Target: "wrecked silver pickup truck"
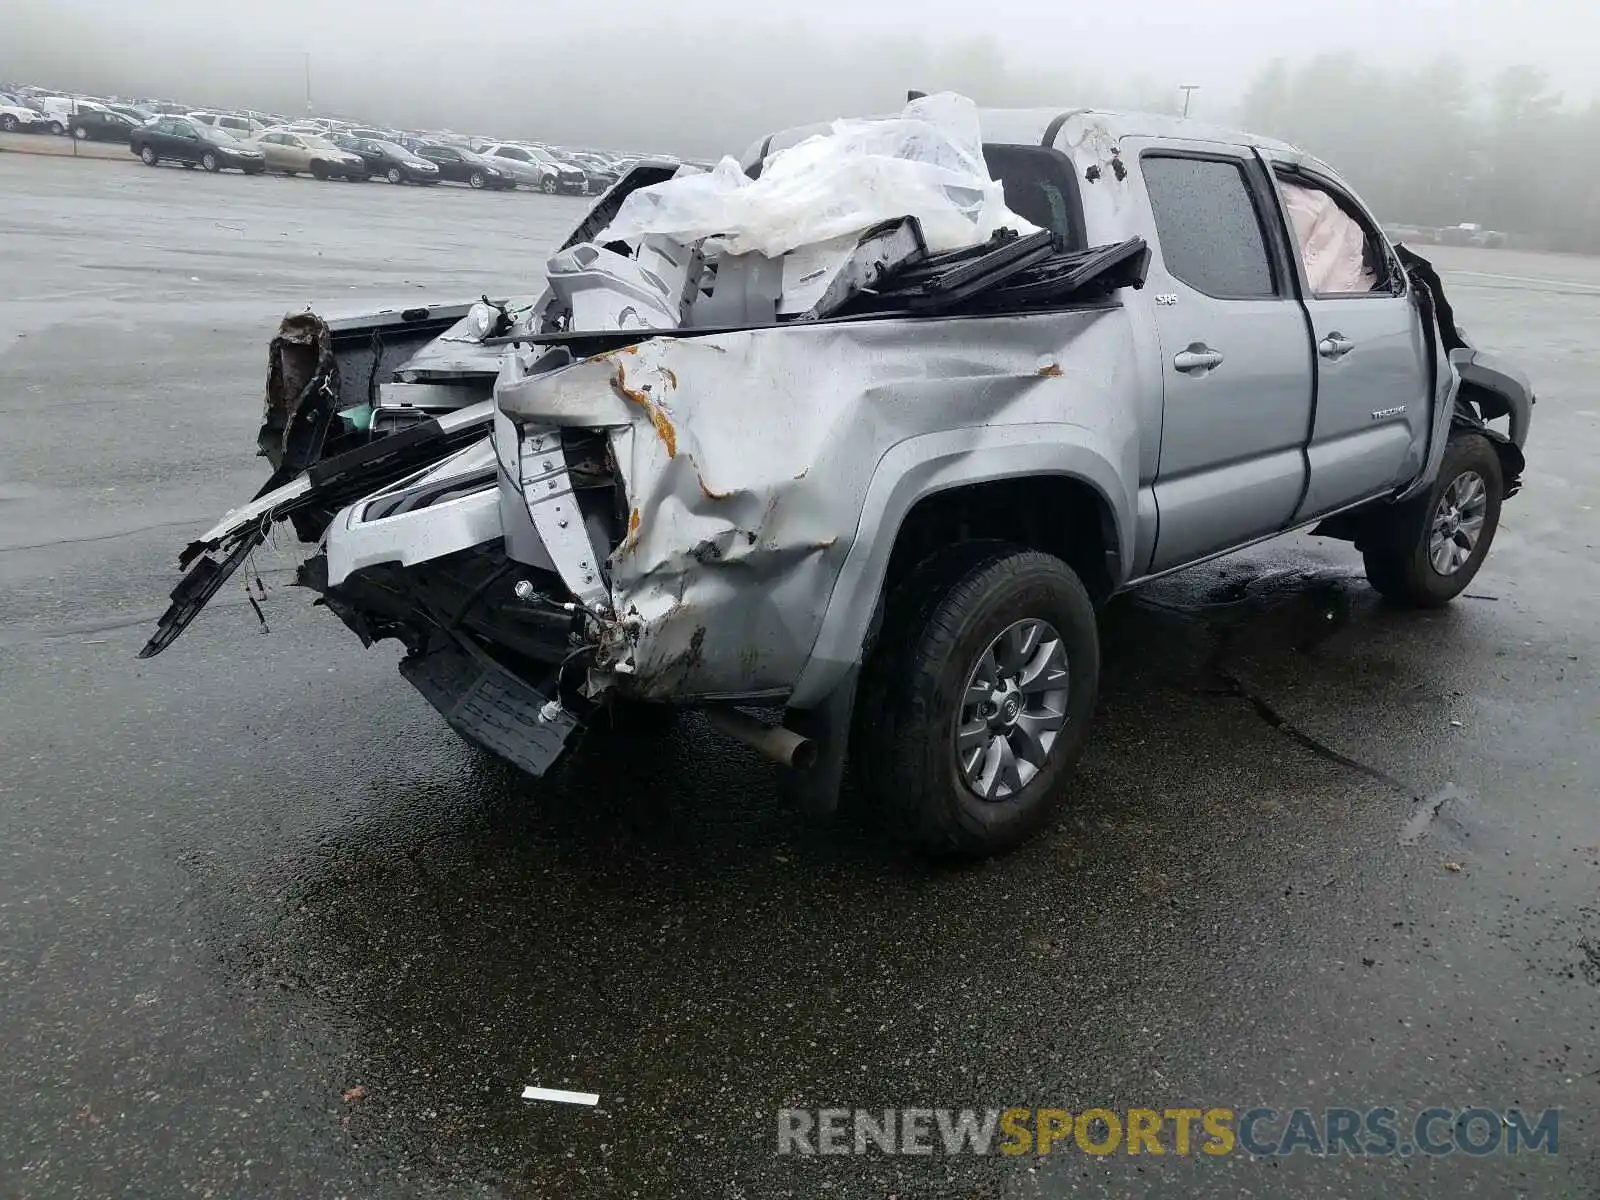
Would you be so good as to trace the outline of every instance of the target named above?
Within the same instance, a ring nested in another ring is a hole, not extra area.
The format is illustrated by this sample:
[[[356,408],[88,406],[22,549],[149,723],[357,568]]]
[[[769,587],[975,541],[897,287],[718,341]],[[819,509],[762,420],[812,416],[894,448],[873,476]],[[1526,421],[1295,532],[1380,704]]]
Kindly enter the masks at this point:
[[[1448,602],[1476,573],[1520,477],[1533,394],[1517,371],[1464,343],[1432,268],[1391,243],[1336,173],[1288,145],[1183,121],[1091,111],[977,111],[967,153],[1003,194],[998,226],[982,195],[945,193],[973,223],[971,244],[953,247],[940,215],[906,213],[773,254],[660,217],[673,197],[702,188],[695,212],[751,212],[769,175],[790,188],[834,127],[777,134],[713,176],[688,181],[671,165],[639,164],[603,197],[550,261],[539,296],[450,309],[420,308],[331,324],[309,313],[287,318],[273,346],[261,450],[276,468],[260,494],[183,551],[188,572],[145,655],[164,650],[280,520],[315,548],[297,578],[367,644],[393,636],[407,648],[400,670],[461,734],[537,775],[550,766],[580,726],[645,703],[703,707],[714,725],[783,763],[792,793],[819,812],[836,806],[845,762],[901,834],[931,854],[983,855],[1013,845],[1047,820],[1089,732],[1098,678],[1097,605],[1133,584],[1295,528],[1354,541],[1376,588],[1401,603]],[[784,708],[783,723],[768,726],[740,708]]]

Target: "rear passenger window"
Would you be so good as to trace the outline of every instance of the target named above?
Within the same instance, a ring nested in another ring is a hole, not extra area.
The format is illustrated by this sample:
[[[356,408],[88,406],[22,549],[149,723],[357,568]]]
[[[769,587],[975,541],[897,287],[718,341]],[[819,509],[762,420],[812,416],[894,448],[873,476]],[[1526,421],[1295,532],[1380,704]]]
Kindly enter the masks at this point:
[[[1277,290],[1264,232],[1241,163],[1182,157],[1145,156],[1141,163],[1166,269],[1176,278],[1210,296],[1226,299],[1273,297]]]
[[[1082,249],[1084,242],[1076,177],[1069,161],[1058,151],[1040,146],[985,143],[983,150],[990,177],[1001,182],[1007,208],[1040,228],[1049,230],[1056,235],[1063,249]]]

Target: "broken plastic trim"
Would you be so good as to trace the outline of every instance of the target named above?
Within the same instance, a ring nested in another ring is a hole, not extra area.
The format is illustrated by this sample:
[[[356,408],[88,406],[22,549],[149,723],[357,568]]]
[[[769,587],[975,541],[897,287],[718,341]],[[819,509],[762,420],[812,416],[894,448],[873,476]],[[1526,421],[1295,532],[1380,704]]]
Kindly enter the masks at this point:
[[[818,324],[855,323],[896,318],[1037,312],[1106,297],[1121,287],[1142,288],[1150,259],[1147,243],[1140,237],[1079,252],[1053,253],[1053,234],[1043,232],[1023,238],[1005,238],[934,258],[908,262],[850,305],[851,312],[777,322],[776,328]],[[622,348],[656,337],[694,338],[746,331],[759,326],[739,324],[729,326],[528,333],[484,340],[483,345],[566,346],[591,355]]]

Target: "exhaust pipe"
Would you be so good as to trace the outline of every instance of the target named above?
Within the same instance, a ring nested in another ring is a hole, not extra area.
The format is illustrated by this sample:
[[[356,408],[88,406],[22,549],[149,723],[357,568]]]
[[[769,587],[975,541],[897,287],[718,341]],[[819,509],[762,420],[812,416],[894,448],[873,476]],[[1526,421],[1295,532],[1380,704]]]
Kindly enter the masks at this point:
[[[783,766],[806,771],[815,764],[818,752],[815,742],[782,726],[770,726],[736,709],[721,707],[705,709],[706,720],[714,729],[746,745]]]

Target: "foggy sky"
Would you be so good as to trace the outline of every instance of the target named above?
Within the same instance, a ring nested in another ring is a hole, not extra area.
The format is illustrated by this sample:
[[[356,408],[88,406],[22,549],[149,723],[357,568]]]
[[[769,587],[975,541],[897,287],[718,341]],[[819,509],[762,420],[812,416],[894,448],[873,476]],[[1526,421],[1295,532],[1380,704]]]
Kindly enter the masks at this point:
[[[1092,4],[1010,0],[824,0],[759,7],[742,0],[469,0],[445,5],[414,0],[170,0],[135,5],[109,0],[6,0],[0,35],[0,80],[297,113],[305,111],[305,53],[310,52],[315,111],[384,122],[642,151],[656,149],[700,155],[740,151],[760,133],[798,122],[898,108],[907,88],[965,90],[981,103],[1154,106],[1176,103],[1178,84],[1198,84],[1193,113],[1227,120],[1255,72],[1274,56],[1299,62],[1330,49],[1356,49],[1365,61],[1394,66],[1451,53],[1486,75],[1511,60],[1541,66],[1569,104],[1593,97],[1592,47],[1600,43],[1600,10],[1585,0],[1319,0],[1269,4],[1259,0],[1103,0]]]

